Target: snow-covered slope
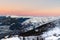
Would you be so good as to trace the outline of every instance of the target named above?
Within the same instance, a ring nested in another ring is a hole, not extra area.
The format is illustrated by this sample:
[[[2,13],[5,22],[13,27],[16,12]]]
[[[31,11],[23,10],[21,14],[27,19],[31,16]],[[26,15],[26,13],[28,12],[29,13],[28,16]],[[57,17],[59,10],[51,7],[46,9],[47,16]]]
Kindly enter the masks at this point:
[[[60,17],[35,17],[31,18],[23,22],[22,25],[24,25],[23,29],[21,29],[25,31],[23,32],[26,32],[33,29],[45,24],[56,20],[59,19],[60,19]]]
[[[48,30],[41,35],[44,39],[45,40],[60,40],[60,19],[55,21],[54,20],[55,27],[54,27],[49,30]]]
[[[25,21],[21,23],[23,25],[21,29],[22,30],[24,30],[21,32],[27,32],[36,28],[47,23],[60,19],[60,17],[27,17],[31,19],[25,20]],[[4,40],[19,40],[19,38],[17,37],[11,37],[13,38],[1,39]],[[54,29],[52,30],[56,31],[60,32],[59,29]],[[45,35],[45,32],[42,36],[45,37],[43,35]],[[6,31],[10,30],[8,26],[8,30]],[[15,19],[15,16],[11,17],[13,18],[14,17]],[[13,30],[10,31],[14,32]],[[17,32],[18,34],[18,31],[15,32],[16,33]],[[51,32],[54,33],[53,31]],[[47,33],[49,34],[48,31]],[[18,18],[17,16],[16,18]],[[22,17],[23,17],[23,16],[22,15]],[[11,26],[11,25],[10,24],[10,26]],[[14,26],[14,28],[15,28],[15,27]],[[3,31],[4,31],[4,30],[3,29]]]
[[[10,37],[12,38],[2,39],[0,40],[21,40],[17,37]]]

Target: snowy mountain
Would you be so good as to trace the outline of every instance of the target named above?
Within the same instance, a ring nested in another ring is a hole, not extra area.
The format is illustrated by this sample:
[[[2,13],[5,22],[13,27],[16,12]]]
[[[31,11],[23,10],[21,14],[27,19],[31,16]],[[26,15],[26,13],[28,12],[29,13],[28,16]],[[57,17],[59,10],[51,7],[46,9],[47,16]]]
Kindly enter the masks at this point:
[[[5,36],[9,36],[13,35],[11,36],[22,34],[20,33],[24,33],[32,30],[42,26],[43,25],[47,24],[47,23],[55,21],[59,19],[60,19],[60,17],[34,17],[28,16],[30,17],[26,16],[0,16],[0,39],[4,40],[1,38],[4,38]],[[12,37],[11,39],[13,40],[15,37]],[[16,39],[20,40],[19,39],[19,38],[16,37]],[[5,40],[7,40],[10,38],[7,39]]]
[[[31,18],[27,20],[22,23],[24,26],[23,28],[24,32],[31,30],[40,26],[50,22],[54,21],[58,19],[60,19],[60,17],[35,17]]]

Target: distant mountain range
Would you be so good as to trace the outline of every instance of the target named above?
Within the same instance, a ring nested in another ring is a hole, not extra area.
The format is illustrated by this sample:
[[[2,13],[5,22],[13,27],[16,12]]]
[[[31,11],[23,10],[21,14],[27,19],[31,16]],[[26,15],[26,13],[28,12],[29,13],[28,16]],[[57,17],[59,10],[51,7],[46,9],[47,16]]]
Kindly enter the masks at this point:
[[[60,19],[60,17],[37,17],[25,16],[0,16],[0,39],[6,37],[4,36],[11,35],[9,36],[14,35],[21,35],[19,34],[24,33],[37,28],[38,27],[39,27],[50,22]]]

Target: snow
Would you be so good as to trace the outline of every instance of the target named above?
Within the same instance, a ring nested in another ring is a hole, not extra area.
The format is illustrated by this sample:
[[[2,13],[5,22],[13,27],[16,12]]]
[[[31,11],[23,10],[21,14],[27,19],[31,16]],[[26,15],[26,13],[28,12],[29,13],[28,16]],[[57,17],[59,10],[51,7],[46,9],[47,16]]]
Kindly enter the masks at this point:
[[[13,38],[2,39],[0,40],[21,40],[17,37],[11,37]]]
[[[34,17],[32,18],[31,18],[23,22],[22,24],[25,24],[26,27],[22,29],[25,31],[23,32],[26,32],[33,29],[45,24],[51,22],[60,18],[60,17]],[[29,27],[26,26],[28,26],[29,23]]]
[[[32,23],[29,23],[34,25],[32,26],[26,27],[27,28],[23,30],[27,30],[25,31],[33,29],[33,26],[38,27],[39,26],[44,24],[45,23],[51,22],[60,18],[60,17],[34,17],[30,19],[25,21],[26,22],[21,23],[23,24],[27,24],[26,25],[30,22]],[[46,39],[44,40],[58,40],[60,38],[59,33],[60,35],[60,27],[58,26],[54,28],[51,28],[53,29],[46,31],[48,32],[44,32],[41,36],[44,38]],[[18,37],[10,37],[12,38],[0,39],[3,40],[20,40],[20,38]],[[56,34],[56,36],[52,36],[55,34]],[[13,17],[15,17],[14,15]],[[38,31],[37,29],[36,31]],[[39,25],[38,26],[38,24],[39,24]],[[30,38],[31,40],[31,37]],[[22,40],[23,40],[23,39],[22,38]]]
[[[60,26],[56,27],[48,31],[43,33],[42,37],[46,39],[44,40],[58,40],[59,39],[60,40],[60,27],[58,27]],[[53,35],[56,34],[55,36]]]
[[[12,38],[0,39],[3,40],[23,40],[23,37],[10,37]],[[37,40],[37,36],[27,36],[29,37],[25,37],[24,36],[25,40],[33,40],[33,39]]]

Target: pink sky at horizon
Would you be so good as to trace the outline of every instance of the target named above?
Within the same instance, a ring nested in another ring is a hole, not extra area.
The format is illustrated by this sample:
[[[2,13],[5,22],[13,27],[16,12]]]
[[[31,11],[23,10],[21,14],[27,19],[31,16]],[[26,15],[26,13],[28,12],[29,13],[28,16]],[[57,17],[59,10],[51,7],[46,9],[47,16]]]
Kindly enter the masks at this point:
[[[14,10],[10,10],[6,11],[8,10],[4,10],[2,11],[1,9],[0,14],[1,15],[11,15],[24,16],[60,16],[60,12],[56,11],[57,12],[47,11],[42,11],[44,12],[36,11],[24,11]]]

